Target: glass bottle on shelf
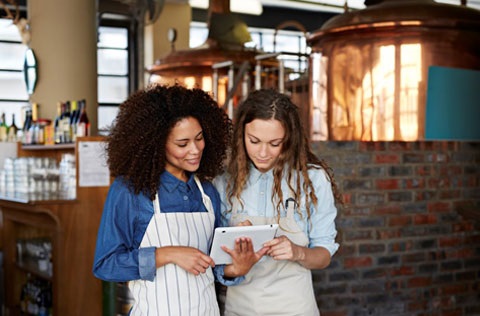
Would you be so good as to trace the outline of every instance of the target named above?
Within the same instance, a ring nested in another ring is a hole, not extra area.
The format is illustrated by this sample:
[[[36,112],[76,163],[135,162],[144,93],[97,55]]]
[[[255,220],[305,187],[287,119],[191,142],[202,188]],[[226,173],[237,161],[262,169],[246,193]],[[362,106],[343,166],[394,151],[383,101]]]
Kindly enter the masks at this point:
[[[12,114],[12,122],[8,129],[7,141],[12,142],[16,142],[17,138],[18,128],[16,125],[15,120],[15,114]]]
[[[87,100],[83,99],[79,101],[80,103],[80,112],[81,110],[80,116],[78,120],[77,131],[77,136],[80,137],[85,136],[89,136],[90,134],[90,123],[87,115],[86,108],[86,101]]]
[[[78,102],[74,100],[72,100],[71,103],[71,113],[69,125],[70,125],[70,133],[72,142],[75,142],[77,130],[77,123],[79,116]]]
[[[3,142],[7,141],[8,129],[8,125],[7,127],[5,113],[2,113],[1,117],[0,118],[0,141]]]
[[[35,144],[37,143],[38,125],[38,104],[36,103],[32,103],[31,110],[31,123],[30,127],[28,131],[29,136],[29,140],[28,144]]]
[[[25,121],[23,127],[23,138],[22,143],[26,145],[31,144],[32,142],[32,135],[30,134],[30,130],[32,123],[32,111],[31,109],[27,109],[26,112]]]
[[[60,123],[63,117],[64,106],[62,102],[57,102],[57,114],[54,121],[54,140],[55,144],[59,144],[62,143],[63,138],[62,133],[63,133],[60,127]]]
[[[70,117],[71,116],[70,107],[70,101],[66,101],[64,104],[64,110],[61,121],[60,122],[60,129],[62,130],[63,134],[63,143],[70,143],[71,141]]]

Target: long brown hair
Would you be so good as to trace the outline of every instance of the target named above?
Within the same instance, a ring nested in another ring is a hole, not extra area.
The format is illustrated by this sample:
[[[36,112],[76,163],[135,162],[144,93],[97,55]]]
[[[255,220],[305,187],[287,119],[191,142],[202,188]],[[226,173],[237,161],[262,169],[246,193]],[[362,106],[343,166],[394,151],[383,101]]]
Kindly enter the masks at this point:
[[[341,199],[330,168],[324,161],[319,159],[312,151],[307,135],[301,123],[297,107],[288,96],[271,89],[262,89],[250,93],[246,100],[238,106],[234,121],[233,143],[231,150],[231,158],[228,163],[227,168],[229,179],[227,186],[228,198],[231,205],[234,197],[241,202],[240,197],[249,176],[250,160],[246,151],[244,141],[245,125],[256,119],[267,120],[274,119],[279,121],[285,129],[285,137],[283,141],[282,150],[273,169],[274,183],[272,193],[272,201],[277,201],[276,210],[279,217],[281,201],[284,200],[281,185],[282,178],[285,174],[290,189],[294,194],[295,201],[299,204],[304,201],[299,201],[302,192],[305,192],[305,203],[308,217],[310,217],[310,206],[317,203],[317,199],[312,182],[307,171],[312,168],[325,170],[335,197],[339,202]]]

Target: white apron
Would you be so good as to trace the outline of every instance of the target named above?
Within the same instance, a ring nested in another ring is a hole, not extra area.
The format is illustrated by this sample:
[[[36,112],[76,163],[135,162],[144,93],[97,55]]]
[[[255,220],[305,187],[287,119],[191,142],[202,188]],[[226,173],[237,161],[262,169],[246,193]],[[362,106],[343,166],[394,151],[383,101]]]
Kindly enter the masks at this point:
[[[320,316],[313,289],[311,271],[298,263],[286,260],[275,261],[270,256],[265,256],[255,264],[246,276],[245,280],[238,285],[227,287],[225,310],[225,316],[240,315],[250,316],[257,315],[267,315],[278,316],[282,315],[315,316]],[[280,218],[279,227],[276,236],[286,235],[294,244],[307,247],[310,240],[297,224],[294,217],[295,209],[291,201],[287,209],[285,217]],[[239,204],[237,200],[233,205],[230,226],[234,226],[247,219],[251,221],[253,225],[271,224],[277,222],[275,217],[252,216],[237,213]]]
[[[128,282],[134,301],[130,316],[167,316],[194,315],[205,316],[210,315],[219,316],[219,308],[216,298],[213,273],[210,266],[205,273],[196,276],[173,264],[168,264],[157,269],[154,281],[136,280]],[[208,212],[161,213],[158,196],[154,199],[154,215],[149,223],[141,243],[141,247],[187,246],[196,248],[207,254],[211,243],[214,227],[215,216],[211,200],[204,192],[200,182],[195,176],[195,180],[201,192],[204,204]]]

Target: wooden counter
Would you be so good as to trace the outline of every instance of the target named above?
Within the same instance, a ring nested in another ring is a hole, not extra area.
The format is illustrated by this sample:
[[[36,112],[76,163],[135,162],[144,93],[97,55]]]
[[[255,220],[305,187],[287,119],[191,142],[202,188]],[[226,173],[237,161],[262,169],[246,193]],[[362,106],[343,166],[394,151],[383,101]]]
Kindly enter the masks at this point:
[[[92,273],[92,268],[97,232],[108,187],[78,187],[78,147],[73,145],[69,147],[37,148],[30,150],[24,147],[19,149],[18,156],[53,157],[60,159],[62,153],[76,153],[77,184],[75,200],[49,200],[33,201],[20,197],[0,197],[0,207],[3,217],[2,235],[4,252],[5,297],[6,315],[20,315],[20,294],[22,285],[26,282],[28,274],[50,281],[52,285],[53,295],[53,315],[102,315],[102,282],[94,277]],[[52,244],[52,253],[53,271],[52,275],[39,270],[37,266],[17,261],[16,241],[20,239],[36,238],[40,237],[49,239]],[[102,141],[102,138],[86,137],[78,141]]]

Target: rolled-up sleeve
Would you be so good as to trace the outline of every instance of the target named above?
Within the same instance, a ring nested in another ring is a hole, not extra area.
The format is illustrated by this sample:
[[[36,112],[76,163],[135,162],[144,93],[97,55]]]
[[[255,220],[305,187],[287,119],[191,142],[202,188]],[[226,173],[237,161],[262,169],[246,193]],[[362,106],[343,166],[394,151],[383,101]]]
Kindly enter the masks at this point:
[[[226,286],[232,286],[240,284],[241,282],[245,280],[245,276],[243,276],[232,278],[225,278],[224,271],[225,265],[219,265],[214,267],[213,272],[214,270],[214,275],[217,281],[222,284]]]
[[[329,252],[332,257],[339,248],[339,244],[335,242],[337,232],[335,224],[335,219],[337,215],[337,211],[330,181],[328,179],[324,170],[318,169],[311,169],[310,176],[314,185],[315,191],[318,201],[316,205],[312,206],[311,213],[311,225],[308,225],[309,245],[310,248],[317,247],[325,247]]]
[[[156,247],[148,247],[146,248],[140,248],[138,253],[139,261],[139,269],[140,279],[151,281],[153,281],[156,275],[156,268],[155,253]]]

